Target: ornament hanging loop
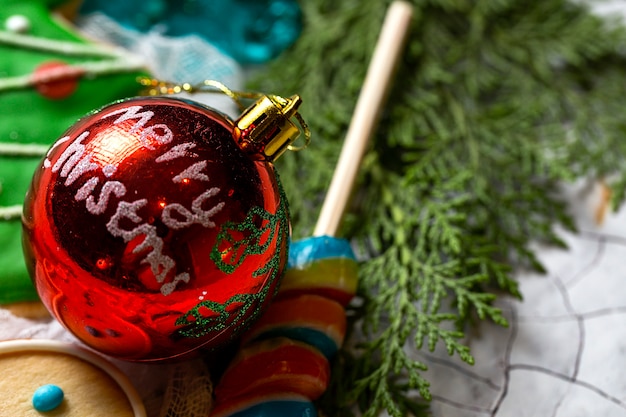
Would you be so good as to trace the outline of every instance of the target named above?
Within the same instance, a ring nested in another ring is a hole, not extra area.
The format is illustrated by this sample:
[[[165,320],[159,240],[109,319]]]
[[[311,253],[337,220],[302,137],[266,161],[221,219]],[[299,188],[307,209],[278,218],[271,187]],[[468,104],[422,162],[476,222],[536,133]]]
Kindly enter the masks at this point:
[[[302,99],[297,95],[287,98],[262,93],[233,91],[219,81],[208,80],[196,85],[187,83],[179,84],[171,83],[148,78],[143,78],[138,81],[147,88],[146,95],[163,95],[200,92],[221,93],[231,98],[237,105],[242,113],[235,123],[234,136],[242,150],[248,153],[259,155],[263,160],[274,161],[287,150],[299,151],[309,146],[311,135],[308,126],[298,111]],[[304,144],[300,146],[293,145],[302,132],[304,139]],[[246,108],[242,100],[256,100],[253,104]],[[298,123],[299,127],[294,124],[293,119]]]

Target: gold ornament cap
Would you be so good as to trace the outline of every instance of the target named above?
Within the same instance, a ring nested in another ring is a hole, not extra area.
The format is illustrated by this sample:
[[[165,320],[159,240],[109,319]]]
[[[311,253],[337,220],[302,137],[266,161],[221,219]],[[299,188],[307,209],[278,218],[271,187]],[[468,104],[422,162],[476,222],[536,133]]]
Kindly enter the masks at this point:
[[[180,85],[150,78],[140,78],[139,82],[147,88],[146,94],[153,95],[159,95],[174,94],[184,92],[191,93],[199,91],[221,93],[226,95],[235,101],[240,109],[244,108],[241,99],[256,99],[255,103],[243,111],[235,123],[233,136],[242,150],[252,157],[272,162],[287,150],[298,151],[307,147],[311,139],[311,133],[306,123],[297,111],[302,101],[299,95],[294,95],[288,99],[275,95],[265,95],[258,93],[239,92],[233,91],[217,80],[206,80],[197,86],[186,83]],[[301,131],[304,135],[304,144],[298,148],[291,144],[299,138]],[[292,118],[298,122],[299,128],[293,123]]]
[[[292,148],[291,144],[300,136],[300,129],[291,121],[292,117],[299,117],[297,111],[302,101],[298,94],[288,98],[264,95],[244,111],[236,122],[234,133],[236,139],[241,149],[247,153],[260,155],[263,160],[274,161],[288,149]]]

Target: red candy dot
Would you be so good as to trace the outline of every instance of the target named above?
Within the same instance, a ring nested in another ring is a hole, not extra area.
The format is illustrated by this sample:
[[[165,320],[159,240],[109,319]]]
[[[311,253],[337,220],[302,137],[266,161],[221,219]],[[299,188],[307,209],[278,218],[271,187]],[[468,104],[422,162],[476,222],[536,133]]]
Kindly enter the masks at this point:
[[[66,98],[73,94],[78,85],[78,78],[84,74],[83,70],[58,61],[48,61],[38,66],[31,77],[36,89],[40,94],[48,99],[57,100]]]

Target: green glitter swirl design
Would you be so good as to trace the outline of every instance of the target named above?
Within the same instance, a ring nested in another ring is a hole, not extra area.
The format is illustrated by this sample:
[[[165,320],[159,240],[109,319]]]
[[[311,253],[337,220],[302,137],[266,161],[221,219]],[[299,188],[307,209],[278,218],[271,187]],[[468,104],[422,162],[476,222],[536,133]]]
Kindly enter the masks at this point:
[[[259,207],[252,207],[243,222],[239,223],[231,222],[224,223],[213,247],[210,256],[220,270],[229,274],[235,272],[238,267],[242,265],[248,255],[263,254],[275,239],[277,248],[282,247],[284,236],[280,226],[288,227],[289,213],[287,199],[278,177],[277,178],[280,201],[276,214],[272,214]],[[233,329],[233,335],[247,327],[260,313],[260,303],[269,296],[268,292],[276,280],[282,278],[279,267],[280,263],[280,251],[275,251],[271,259],[253,272],[252,276],[257,277],[269,273],[268,284],[259,292],[255,294],[236,294],[223,303],[207,300],[201,302],[177,319],[175,325],[184,327],[178,330],[177,334],[190,338],[199,338],[226,329],[229,322],[236,323]],[[232,263],[225,263],[218,248],[223,242],[228,242],[234,250],[238,250],[245,246],[239,257]],[[232,232],[249,232],[248,238],[240,240],[234,239]],[[254,226],[254,219],[261,218],[265,224],[261,229]],[[270,235],[265,244],[259,244],[261,238],[269,229]],[[240,305],[235,311],[234,315],[228,312],[228,308],[234,304]],[[201,312],[207,310],[213,313],[209,317]],[[274,291],[278,290],[277,284]]]

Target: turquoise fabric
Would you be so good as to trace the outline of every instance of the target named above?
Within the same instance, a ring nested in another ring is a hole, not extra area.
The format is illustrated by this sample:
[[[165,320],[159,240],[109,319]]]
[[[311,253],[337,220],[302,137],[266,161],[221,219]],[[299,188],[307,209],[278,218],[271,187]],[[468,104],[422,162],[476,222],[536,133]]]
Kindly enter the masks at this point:
[[[159,31],[168,36],[176,37],[191,34],[199,35],[225,53],[243,64],[257,64],[266,62],[278,55],[295,41],[301,32],[302,24],[301,10],[296,0],[186,0],[180,1],[152,0],[141,2],[142,6],[137,8],[137,3],[124,0],[85,0],[81,12],[85,15],[95,12],[102,12],[126,27],[145,32],[152,30]]]

